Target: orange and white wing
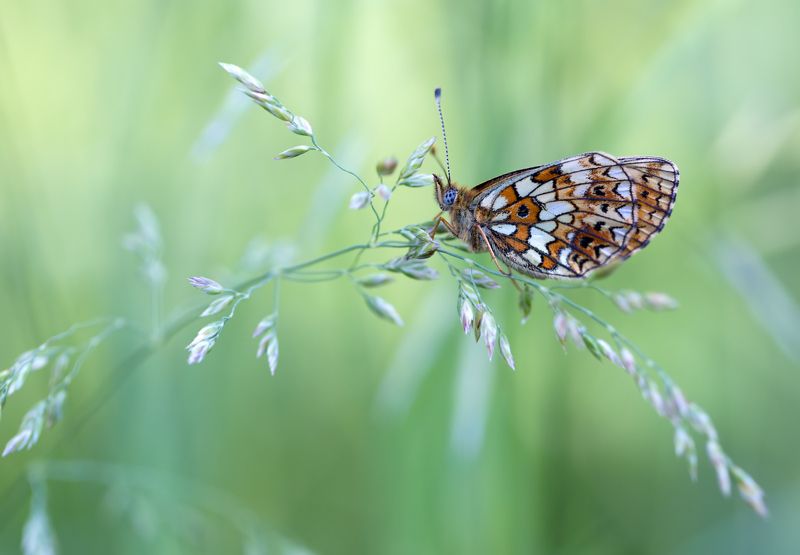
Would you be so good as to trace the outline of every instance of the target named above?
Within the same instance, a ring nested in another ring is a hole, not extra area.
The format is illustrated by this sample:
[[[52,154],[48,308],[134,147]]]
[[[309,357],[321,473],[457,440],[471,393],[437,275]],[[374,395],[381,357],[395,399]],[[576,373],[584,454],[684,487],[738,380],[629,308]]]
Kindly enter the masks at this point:
[[[679,174],[674,164],[666,159],[650,157],[615,158],[605,153],[593,152],[561,160],[551,164],[510,173],[478,186],[471,204],[496,253],[510,265],[520,271],[537,277],[582,278],[600,267],[625,259],[642,248],[662,229],[671,213],[676,197]]]

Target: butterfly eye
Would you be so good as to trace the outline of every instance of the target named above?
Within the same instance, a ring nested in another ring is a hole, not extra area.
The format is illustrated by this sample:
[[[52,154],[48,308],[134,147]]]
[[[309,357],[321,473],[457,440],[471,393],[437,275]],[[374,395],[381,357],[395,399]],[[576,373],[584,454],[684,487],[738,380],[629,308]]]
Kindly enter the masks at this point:
[[[444,206],[448,207],[453,205],[456,199],[457,195],[457,190],[451,187],[446,190],[443,195],[442,199]]]

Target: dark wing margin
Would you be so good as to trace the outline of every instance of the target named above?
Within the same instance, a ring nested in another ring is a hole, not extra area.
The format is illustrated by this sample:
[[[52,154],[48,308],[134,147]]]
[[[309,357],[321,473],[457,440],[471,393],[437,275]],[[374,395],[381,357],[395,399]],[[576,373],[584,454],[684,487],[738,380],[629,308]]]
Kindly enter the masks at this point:
[[[637,230],[628,241],[622,259],[627,258],[648,244],[651,239],[663,229],[672,213],[676,200],[680,176],[677,166],[667,159],[655,157],[629,157],[619,159],[619,164],[628,176],[632,186],[633,196],[637,214]]]

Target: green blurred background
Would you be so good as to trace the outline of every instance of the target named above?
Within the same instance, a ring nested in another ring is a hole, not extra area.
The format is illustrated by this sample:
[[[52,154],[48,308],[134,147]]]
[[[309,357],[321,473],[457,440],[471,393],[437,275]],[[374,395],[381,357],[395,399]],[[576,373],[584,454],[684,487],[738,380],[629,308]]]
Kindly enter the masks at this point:
[[[235,553],[244,550],[236,523],[261,531],[273,552],[360,553],[545,553],[550,554],[795,553],[800,539],[800,468],[798,460],[800,237],[792,224],[799,203],[800,141],[800,4],[792,0],[740,1],[357,2],[13,1],[3,2],[0,37],[0,367],[73,322],[99,315],[122,314],[150,326],[148,290],[120,238],[134,227],[133,206],[149,203],[161,222],[167,271],[166,316],[202,300],[184,281],[191,274],[231,280],[254,237],[300,261],[366,238],[370,214],[345,210],[358,185],[314,155],[276,163],[274,154],[301,141],[237,93],[217,60],[249,67],[289,107],[310,120],[323,145],[365,176],[383,155],[405,157],[422,140],[439,132],[431,91],[443,86],[454,179],[466,184],[589,149],[670,157],[680,166],[682,181],[675,213],[664,233],[605,282],[609,288],[667,291],[682,304],[678,312],[625,314],[589,291],[574,295],[640,343],[715,420],[725,449],[765,487],[771,516],[761,521],[738,498],[722,499],[704,454],[696,484],[673,453],[670,425],[652,412],[623,371],[574,350],[565,355],[553,337],[550,310],[539,301],[530,322],[519,326],[514,294],[503,289],[489,295],[514,347],[518,370],[493,362],[459,330],[454,283],[400,281],[381,291],[406,318],[404,329],[374,318],[348,283],[285,284],[281,293],[281,365],[272,379],[248,332],[272,304],[268,289],[243,306],[203,365],[187,367],[183,348],[202,324],[195,321],[140,365],[120,364],[143,340],[127,331],[97,350],[69,392],[65,419],[32,450],[0,461],[0,552],[17,553],[31,494],[24,475],[32,461],[87,460],[118,465],[122,486],[49,481],[49,511],[62,553]],[[395,227],[430,218],[436,210],[429,190],[400,191],[387,225]],[[4,409],[0,441],[13,436],[24,412],[46,392],[47,376],[37,375]]]

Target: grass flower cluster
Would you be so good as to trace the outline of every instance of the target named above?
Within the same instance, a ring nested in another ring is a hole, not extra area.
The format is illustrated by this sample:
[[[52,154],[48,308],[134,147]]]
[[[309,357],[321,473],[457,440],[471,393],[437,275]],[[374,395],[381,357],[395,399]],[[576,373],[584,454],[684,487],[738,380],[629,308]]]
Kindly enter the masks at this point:
[[[30,449],[37,444],[44,428],[53,426],[62,419],[69,386],[77,376],[87,358],[108,336],[125,326],[124,319],[102,319],[74,325],[68,329],[48,339],[38,347],[20,354],[9,368],[0,372],[0,410],[4,407],[9,398],[22,389],[31,373],[49,371],[50,376],[47,395],[31,407],[23,418],[18,433],[8,441],[2,453],[3,457],[22,450]],[[83,343],[73,341],[76,335],[85,330],[90,330],[95,333]]]
[[[294,147],[278,155],[278,159],[293,157],[316,150],[329,159],[334,165],[355,178],[364,190],[354,193],[349,202],[350,209],[370,208],[375,216],[369,242],[343,249],[332,255],[337,256],[355,252],[354,259],[349,267],[336,270],[311,271],[306,269],[328,257],[303,265],[303,277],[323,281],[345,276],[350,278],[372,312],[384,319],[401,326],[404,322],[397,310],[385,300],[365,291],[391,282],[389,273],[400,274],[412,279],[425,280],[437,279],[440,273],[427,262],[435,255],[444,263],[456,284],[458,313],[463,331],[484,344],[490,360],[498,349],[509,367],[516,368],[509,340],[491,308],[481,295],[480,290],[500,288],[500,281],[512,282],[516,286],[523,323],[529,317],[535,294],[541,296],[553,313],[553,327],[557,340],[566,348],[569,343],[578,349],[584,349],[597,359],[606,360],[630,375],[644,399],[659,416],[669,421],[673,428],[676,455],[686,459],[692,479],[696,479],[698,460],[697,438],[705,444],[706,455],[716,474],[721,492],[728,497],[735,482],[743,499],[761,516],[767,515],[763,489],[724,452],[711,419],[699,405],[688,401],[681,390],[663,368],[602,317],[570,298],[566,293],[573,289],[589,289],[606,297],[624,312],[646,309],[656,311],[677,309],[677,301],[662,292],[609,291],[591,282],[552,285],[520,275],[509,276],[476,261],[446,229],[440,228],[432,233],[433,222],[385,232],[381,227],[392,197],[398,187],[425,187],[433,184],[432,174],[420,172],[423,162],[434,146],[434,139],[427,139],[413,151],[390,189],[383,181],[395,171],[397,163],[393,158],[378,162],[376,168],[380,183],[374,188],[367,187],[366,180],[354,172],[344,168],[319,144],[310,124],[284,107],[256,80],[239,67],[222,63],[223,68],[245,86],[244,93],[277,118],[285,122],[292,133],[309,136],[312,144]],[[407,249],[404,254],[377,265],[359,265],[360,257],[367,249]],[[291,268],[261,278],[282,276],[292,280],[300,276]],[[356,273],[370,267],[381,272],[362,277]],[[378,199],[383,202],[383,206],[375,206]]]
[[[143,276],[151,292],[153,322],[150,335],[137,353],[143,358],[161,347],[164,340],[198,319],[209,319],[186,346],[188,364],[201,364],[224,335],[226,326],[237,314],[238,308],[265,287],[272,287],[271,307],[254,325],[252,336],[256,358],[265,358],[267,367],[273,376],[279,368],[279,311],[281,282],[314,283],[343,279],[349,282],[368,310],[387,322],[403,327],[401,312],[376,292],[398,279],[437,280],[445,272],[453,282],[455,307],[453,323],[485,347],[489,360],[498,352],[510,369],[516,368],[512,347],[501,321],[482,293],[503,288],[516,295],[523,324],[531,315],[534,302],[550,307],[554,337],[565,348],[584,350],[596,359],[606,361],[627,373],[654,413],[672,425],[676,455],[686,460],[691,478],[695,479],[702,450],[714,470],[721,492],[728,497],[735,486],[744,500],[761,516],[768,515],[762,488],[726,453],[710,416],[697,404],[689,401],[668,373],[606,319],[571,298],[572,290],[590,290],[608,299],[610,304],[623,312],[672,310],[678,306],[675,300],[661,292],[610,291],[591,281],[575,284],[539,281],[522,275],[506,275],[493,266],[483,264],[440,224],[433,234],[434,221],[388,230],[383,227],[389,206],[401,189],[431,187],[434,178],[421,169],[434,148],[434,138],[423,140],[401,165],[396,158],[386,158],[375,164],[376,184],[370,186],[367,179],[341,165],[321,144],[310,123],[272,96],[258,80],[234,64],[220,65],[243,86],[243,94],[285,125],[290,132],[308,141],[288,148],[274,157],[280,161],[316,152],[356,181],[358,187],[347,203],[352,210],[369,210],[375,218],[365,240],[290,266],[274,260],[270,269],[238,284],[225,284],[206,276],[192,276],[187,281],[204,299],[203,305],[166,322],[162,321],[166,269],[161,261],[162,241],[157,219],[150,209],[142,205],[135,210],[137,230],[125,237],[124,245],[139,257]],[[33,448],[39,441],[43,431],[62,419],[70,384],[75,380],[89,355],[115,332],[133,325],[124,318],[105,318],[75,325],[16,357],[8,368],[0,373],[0,413],[8,400],[24,387],[31,373],[50,372],[47,394],[27,411],[16,434],[6,444],[2,456]],[[54,551],[55,541],[45,508],[44,478],[34,472],[32,513],[25,527],[23,545],[27,553]],[[384,262],[363,262],[365,253],[382,254]]]

